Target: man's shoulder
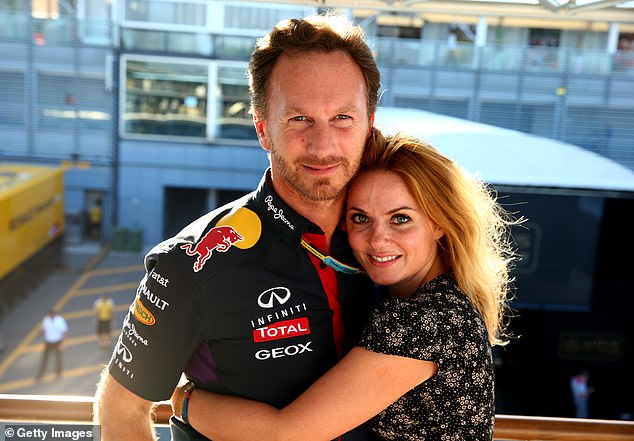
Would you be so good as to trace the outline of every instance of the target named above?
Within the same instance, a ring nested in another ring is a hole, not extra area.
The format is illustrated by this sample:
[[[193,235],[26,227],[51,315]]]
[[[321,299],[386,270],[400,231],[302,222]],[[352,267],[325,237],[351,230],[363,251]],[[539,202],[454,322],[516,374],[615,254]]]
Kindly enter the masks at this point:
[[[207,254],[216,251],[225,252],[234,244],[252,235],[251,231],[256,231],[259,237],[261,230],[260,219],[250,193],[243,197],[220,207],[198,218],[185,227],[177,234],[170,238],[159,243],[149,251],[145,258],[144,263],[147,271],[151,271],[159,261],[187,262],[190,266],[192,256],[203,263],[196,268],[201,269]]]

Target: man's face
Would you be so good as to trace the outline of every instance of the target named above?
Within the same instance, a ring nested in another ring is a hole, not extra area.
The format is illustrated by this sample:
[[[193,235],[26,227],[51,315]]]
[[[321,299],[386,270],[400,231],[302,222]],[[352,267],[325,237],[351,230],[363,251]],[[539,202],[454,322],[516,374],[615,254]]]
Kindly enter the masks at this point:
[[[256,127],[260,141],[264,149],[270,152],[273,182],[278,193],[288,199],[298,198],[303,200],[316,201],[332,200],[342,195],[343,190],[358,168],[370,127],[370,116],[367,109],[367,97],[364,79],[359,68],[349,55],[342,51],[328,53],[314,52],[280,57],[272,71],[268,89],[268,113],[266,119],[255,118]]]

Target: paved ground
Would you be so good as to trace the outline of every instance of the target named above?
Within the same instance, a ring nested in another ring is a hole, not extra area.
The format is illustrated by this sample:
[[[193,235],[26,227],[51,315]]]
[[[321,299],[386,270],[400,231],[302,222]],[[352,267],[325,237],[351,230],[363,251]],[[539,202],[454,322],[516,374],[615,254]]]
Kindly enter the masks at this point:
[[[115,323],[112,334],[113,346],[119,333],[124,316],[134,297],[137,285],[143,275],[142,254],[135,254],[111,252],[94,243],[65,246],[62,265],[58,268],[6,314],[0,323],[0,336],[2,343],[0,354],[0,393],[25,394],[93,395],[100,373],[110,357],[111,349],[105,350],[98,347],[95,329],[96,323],[93,310],[94,301],[104,292],[108,293],[115,303]],[[40,327],[42,319],[51,307],[55,307],[67,321],[69,330],[63,354],[63,375],[58,379],[54,371],[54,358],[49,358],[45,374],[40,382],[34,381],[42,360],[43,345]]]

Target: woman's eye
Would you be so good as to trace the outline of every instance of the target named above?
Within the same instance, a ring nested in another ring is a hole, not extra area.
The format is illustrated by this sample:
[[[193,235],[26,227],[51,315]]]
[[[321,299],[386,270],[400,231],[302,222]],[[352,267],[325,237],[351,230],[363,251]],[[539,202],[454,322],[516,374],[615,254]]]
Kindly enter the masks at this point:
[[[291,120],[296,121],[306,121],[307,119],[307,117],[303,116],[294,116],[296,117],[292,117]]]
[[[403,224],[409,222],[410,220],[409,216],[403,215],[395,215],[393,218],[394,223],[399,224]]]
[[[358,214],[352,214],[350,218],[353,223],[355,223],[359,224],[367,222],[367,218],[365,215],[356,213]]]

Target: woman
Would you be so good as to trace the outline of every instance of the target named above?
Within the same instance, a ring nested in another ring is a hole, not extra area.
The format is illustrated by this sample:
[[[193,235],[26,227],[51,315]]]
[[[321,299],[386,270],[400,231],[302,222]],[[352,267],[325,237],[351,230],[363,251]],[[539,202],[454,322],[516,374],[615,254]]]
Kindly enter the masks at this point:
[[[238,440],[329,440],[371,419],[371,427],[383,440],[461,439],[492,440],[494,419],[494,390],[491,345],[504,343],[503,315],[509,284],[509,267],[513,256],[507,228],[512,222],[496,202],[484,184],[469,177],[454,163],[428,145],[402,135],[386,138],[374,129],[361,169],[350,185],[346,213],[346,223],[350,244],[355,256],[375,283],[385,287],[388,294],[374,313],[358,345],[290,405],[279,410],[264,404],[198,390],[174,393],[175,415],[183,414],[194,428],[215,441]]]

